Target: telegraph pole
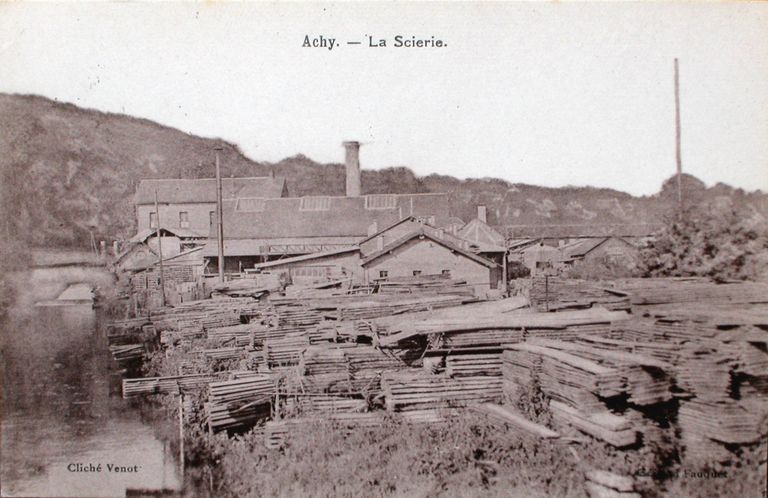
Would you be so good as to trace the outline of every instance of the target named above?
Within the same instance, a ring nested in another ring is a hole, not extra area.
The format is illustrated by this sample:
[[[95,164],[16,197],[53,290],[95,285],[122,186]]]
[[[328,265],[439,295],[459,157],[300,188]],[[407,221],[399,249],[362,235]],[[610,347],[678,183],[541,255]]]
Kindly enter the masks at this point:
[[[679,84],[679,68],[678,59],[674,58],[674,84],[675,106],[676,136],[676,155],[677,181],[678,213],[681,220],[683,216],[682,179],[681,137],[680,99]]]
[[[161,304],[164,308],[166,304],[166,300],[164,284],[164,270],[163,265],[162,242],[160,228],[160,219],[158,198],[157,189],[155,189],[154,195],[156,215],[156,235],[158,242],[159,266],[161,297]]]
[[[222,185],[219,152],[224,149],[220,146],[215,147],[216,153],[216,158],[215,162],[216,170],[217,194],[217,230],[218,252],[218,265],[219,281],[223,283],[224,281],[224,241],[222,195]]]

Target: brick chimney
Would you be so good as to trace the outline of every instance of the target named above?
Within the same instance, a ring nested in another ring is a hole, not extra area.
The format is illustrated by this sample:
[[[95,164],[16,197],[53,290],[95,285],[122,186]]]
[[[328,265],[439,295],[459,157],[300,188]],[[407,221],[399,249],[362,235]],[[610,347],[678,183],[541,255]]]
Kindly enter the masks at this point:
[[[346,141],[342,143],[346,150],[345,158],[346,172],[346,197],[359,197],[361,194],[361,178],[359,156],[360,143],[356,141]]]
[[[478,205],[477,208],[477,218],[481,221],[485,223],[487,223],[487,209],[485,205]]]

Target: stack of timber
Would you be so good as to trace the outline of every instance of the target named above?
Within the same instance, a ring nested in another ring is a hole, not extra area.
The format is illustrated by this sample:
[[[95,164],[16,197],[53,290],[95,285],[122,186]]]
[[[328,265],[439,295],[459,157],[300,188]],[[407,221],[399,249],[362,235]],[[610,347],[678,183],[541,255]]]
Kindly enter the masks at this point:
[[[284,407],[285,412],[300,414],[304,416],[309,415],[321,415],[337,413],[361,413],[367,411],[368,407],[368,403],[365,399],[337,396],[331,396],[324,394],[310,395],[295,396],[287,400]]]
[[[399,332],[380,338],[379,343],[383,346],[395,344],[400,341],[421,335],[441,334],[454,342],[456,347],[466,347],[473,342],[479,346],[485,346],[520,343],[530,331],[539,329],[549,331],[551,336],[564,337],[574,337],[578,334],[576,327],[588,326],[590,333],[600,330],[609,330],[611,322],[625,320],[628,315],[624,312],[613,312],[598,308],[593,309],[552,314],[500,314],[479,317],[465,313],[462,317],[437,318],[418,320],[405,320],[397,326]],[[472,335],[466,341],[455,337],[463,333]]]
[[[616,498],[641,498],[642,496],[636,489],[636,483],[632,477],[617,474],[603,470],[593,470],[586,473],[586,481],[585,485],[589,498],[603,498],[607,497]]]
[[[326,413],[321,416],[294,418],[268,421],[265,425],[265,445],[271,449],[277,449],[284,445],[286,440],[291,434],[303,431],[310,431],[322,429],[323,425],[330,423],[337,427],[353,428],[366,427],[373,427],[381,425],[383,421],[382,414],[378,412],[343,412],[341,413]]]
[[[271,449],[277,449],[284,445],[287,438],[293,434],[303,431],[312,431],[323,430],[325,424],[331,424],[336,427],[340,427],[350,429],[381,426],[384,422],[383,412],[346,412],[326,413],[321,416],[308,416],[269,421],[265,425],[265,445]],[[403,412],[396,415],[402,424],[430,424],[439,423],[461,415],[457,409],[425,409]]]
[[[611,282],[611,286],[626,293],[629,297],[632,305],[640,310],[645,307],[653,306],[678,305],[684,303],[726,305],[768,304],[768,284],[763,283],[747,282],[716,283],[703,278],[654,278],[652,279],[624,279]]]
[[[436,274],[438,275],[424,275],[408,277],[393,277],[377,280],[378,292],[381,294],[412,294],[416,293],[447,294],[458,295],[471,297],[475,294],[473,288],[467,284],[466,280],[458,279],[452,279],[446,275]]]
[[[385,395],[385,403],[388,410],[393,411],[404,411],[426,409],[442,409],[462,407],[477,403],[490,402],[500,402],[502,395],[502,380],[498,377],[488,376],[452,378],[426,374],[419,372],[396,372],[383,374],[381,381],[382,389]]]
[[[362,394],[380,390],[380,379],[383,372],[399,369],[406,366],[403,360],[389,351],[385,352],[372,346],[352,343],[328,343],[311,346],[302,353],[299,365],[299,372],[303,376],[300,380],[304,389],[309,389],[313,392],[325,392],[336,393],[340,392]]]
[[[243,337],[247,339],[246,343],[250,343],[251,335],[257,330],[265,327],[255,324],[239,324],[225,327],[214,327],[206,329],[207,338],[222,343],[233,342]]]
[[[263,346],[264,354],[268,368],[274,367],[292,365],[297,365],[300,360],[302,352],[307,349],[310,345],[308,336],[302,333],[290,333],[278,338],[271,338],[264,341]]]
[[[114,360],[118,362],[133,361],[142,359],[144,357],[145,349],[144,344],[129,344],[125,345],[110,345],[109,350]]]
[[[209,430],[213,432],[251,427],[257,420],[267,418],[271,412],[272,401],[275,393],[275,384],[268,375],[252,375],[248,374],[228,381],[210,383],[209,397],[208,402],[205,406]]]
[[[599,286],[587,281],[546,276],[532,278],[530,296],[530,302],[532,307],[540,312],[582,309],[598,306],[611,310],[630,310],[630,300],[627,294],[621,290]]]
[[[338,307],[337,320],[360,320],[420,311],[450,307],[459,306],[468,301],[466,297],[451,295],[439,296],[429,296],[402,298],[391,300],[383,300],[379,299],[345,304]]]
[[[501,369],[502,365],[501,355],[501,351],[485,353],[449,354],[445,359],[445,374],[450,377],[498,376],[502,375]]]
[[[264,279],[248,278],[244,278],[216,284],[213,288],[214,295],[232,297],[240,297],[259,298],[271,292],[279,290],[281,286],[277,278],[270,282],[265,282]]]
[[[141,395],[162,394],[176,394],[188,391],[204,388],[212,380],[212,376],[207,374],[191,374],[178,376],[124,379],[123,380],[123,398],[128,398]]]
[[[150,341],[156,338],[157,333],[155,327],[145,318],[132,319],[109,323],[106,330],[107,341],[111,345],[122,345],[133,344],[140,342]]]

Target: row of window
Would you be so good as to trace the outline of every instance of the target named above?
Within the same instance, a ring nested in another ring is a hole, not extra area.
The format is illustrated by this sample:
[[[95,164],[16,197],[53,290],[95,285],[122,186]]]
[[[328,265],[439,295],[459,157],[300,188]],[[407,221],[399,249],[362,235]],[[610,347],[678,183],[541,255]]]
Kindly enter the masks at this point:
[[[382,278],[387,278],[388,276],[388,270],[380,270],[379,273],[379,277]],[[442,271],[441,269],[441,274],[445,276],[450,277],[451,273],[451,271],[447,269],[443,269]],[[413,270],[412,273],[413,276],[417,276],[422,275],[422,270]]]
[[[189,213],[186,211],[180,211],[178,217],[178,226],[181,228],[190,228]],[[149,224],[150,228],[157,228],[157,212],[149,212]],[[209,225],[212,226],[216,223],[216,211],[209,211]]]

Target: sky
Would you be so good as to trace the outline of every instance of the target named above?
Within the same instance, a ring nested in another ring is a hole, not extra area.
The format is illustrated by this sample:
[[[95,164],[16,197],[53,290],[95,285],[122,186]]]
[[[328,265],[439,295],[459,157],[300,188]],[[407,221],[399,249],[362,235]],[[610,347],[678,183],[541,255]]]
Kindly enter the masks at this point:
[[[547,186],[584,185],[615,188],[638,195],[654,194],[675,171],[674,57],[679,58],[683,170],[711,185],[722,182],[749,190],[768,190],[768,3],[574,3],[552,2],[490,3],[208,3],[54,3],[0,2],[0,92],[36,94],[89,108],[146,118],[197,135],[222,138],[237,144],[252,160],[275,161],[301,153],[319,162],[343,162],[342,140],[362,141],[361,162],[365,169],[407,165],[419,175],[435,173],[460,177],[497,177],[513,182]],[[417,48],[394,47],[394,36],[441,39],[446,46]],[[336,47],[302,47],[306,37],[336,39]],[[366,35],[387,41],[387,47],[369,47]]]

